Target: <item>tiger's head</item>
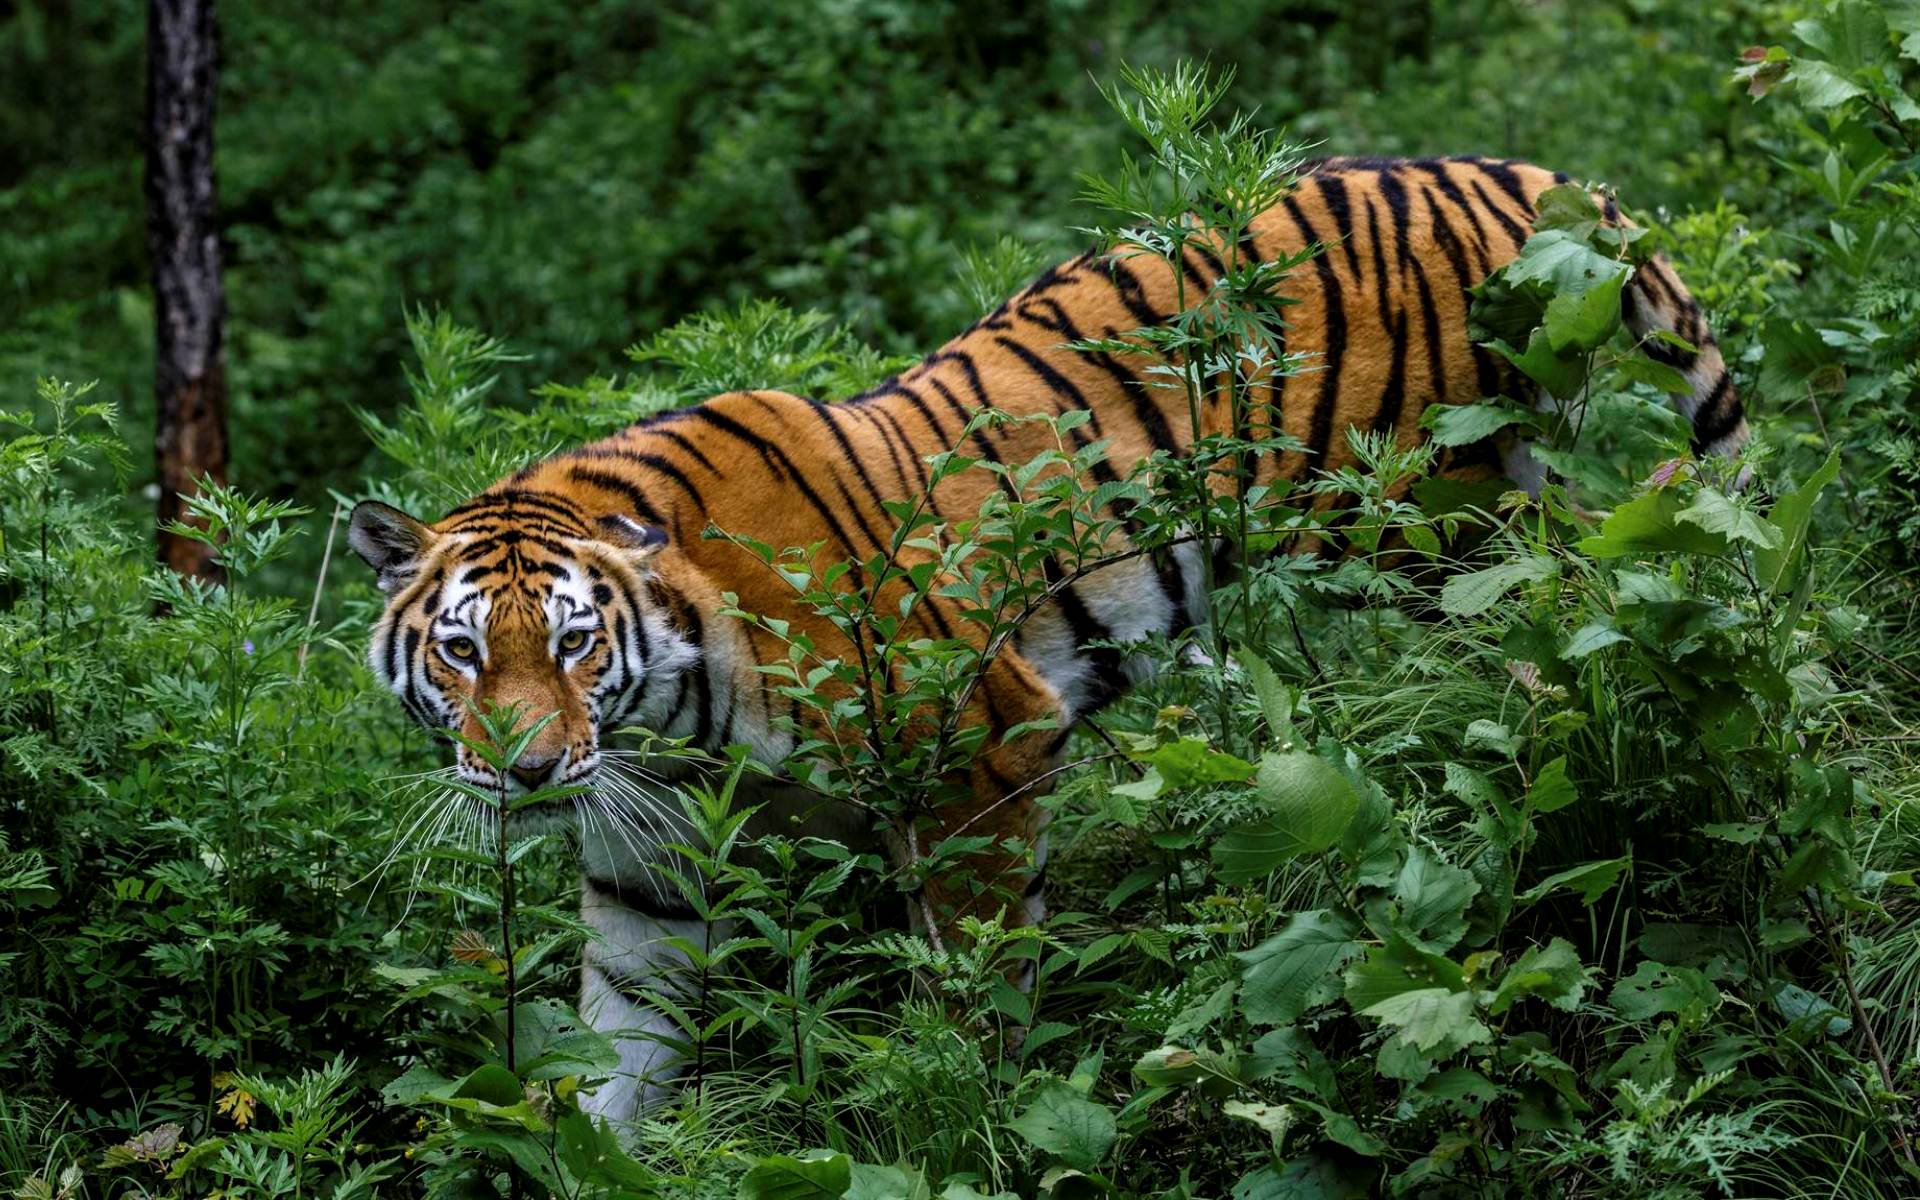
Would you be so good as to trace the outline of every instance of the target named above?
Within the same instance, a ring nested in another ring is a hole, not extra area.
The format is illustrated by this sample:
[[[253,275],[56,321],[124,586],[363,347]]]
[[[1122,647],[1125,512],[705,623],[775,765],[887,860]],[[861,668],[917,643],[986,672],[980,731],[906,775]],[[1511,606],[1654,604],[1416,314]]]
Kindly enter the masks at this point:
[[[486,494],[430,526],[389,505],[367,500],[354,508],[348,543],[375,571],[387,603],[368,650],[372,667],[421,726],[484,741],[476,713],[491,705],[518,708],[518,731],[551,715],[502,780],[482,757],[456,741],[457,776],[464,782],[515,797],[544,786],[588,785],[603,764],[603,735],[629,721],[646,698],[686,669],[696,652],[671,624],[648,588],[649,562],[668,541],[663,531],[621,515],[588,515],[561,497],[511,492]]]

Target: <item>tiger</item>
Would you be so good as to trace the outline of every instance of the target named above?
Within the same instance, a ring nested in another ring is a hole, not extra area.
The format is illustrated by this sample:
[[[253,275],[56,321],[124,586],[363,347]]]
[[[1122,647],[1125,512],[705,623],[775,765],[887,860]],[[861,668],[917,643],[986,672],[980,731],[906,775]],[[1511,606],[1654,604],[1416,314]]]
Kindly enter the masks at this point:
[[[946,519],[977,513],[995,479],[980,469],[945,475],[929,490],[931,457],[950,450],[1014,465],[1034,458],[1066,423],[972,421],[982,408],[1017,417],[1086,413],[1072,437],[1106,442],[1090,473],[1112,481],[1157,452],[1179,455],[1196,440],[1183,392],[1147,386],[1146,359],[1084,347],[1168,320],[1181,294],[1200,295],[1229,269],[1218,252],[1196,245],[1179,264],[1118,249],[1095,249],[1055,266],[922,361],[854,398],[831,404],[775,390],[738,391],[645,418],[596,443],[549,456],[507,476],[430,524],[375,500],[353,509],[348,538],[386,596],[368,651],[373,671],[422,727],[480,738],[475,707],[490,702],[550,715],[502,778],[468,745],[454,738],[458,778],[514,797],[544,786],[614,787],[610,732],[637,726],[714,753],[742,744],[759,763],[781,764],[804,722],[760,665],[784,657],[783,646],[740,611],[784,618],[827,654],[840,635],[742,543],[815,548],[816,561],[861,562],[886,549],[898,504],[920,498]],[[1462,156],[1411,159],[1327,158],[1307,165],[1284,197],[1253,221],[1238,254],[1266,262],[1324,247],[1286,277],[1286,350],[1311,355],[1319,369],[1274,377],[1265,418],[1299,448],[1260,457],[1261,483],[1287,483],[1355,461],[1345,430],[1373,430],[1416,445],[1427,407],[1514,393],[1516,379],[1468,335],[1469,290],[1519,253],[1538,217],[1538,197],[1569,177],[1519,160]],[[1014,922],[1043,920],[1047,853],[1038,782],[1060,761],[1065,733],[1139,681],[1139,660],[1113,648],[1191,629],[1207,621],[1207,547],[1189,539],[1069,581],[993,656],[963,718],[990,731],[945,824],[992,837],[981,877],[1001,879]],[[620,1047],[620,1066],[584,1098],[588,1112],[625,1123],[671,1094],[681,1063],[672,1023],[644,998],[684,961],[670,943],[706,936],[691,907],[659,879],[665,844],[687,837],[659,773],[618,785],[652,789],[661,826],[645,839],[579,837],[583,920],[594,931],[581,961],[580,1013]],[[1733,455],[1749,437],[1742,404],[1700,309],[1664,258],[1642,264],[1622,291],[1622,320],[1690,389],[1676,400],[1701,455]],[[1438,470],[1537,487],[1542,474],[1521,443],[1442,450]],[[859,827],[859,818],[814,804],[787,778],[753,783],[763,829],[806,812],[809,832]],[[949,606],[929,601],[914,613],[921,634],[950,637],[967,626]],[[936,895],[935,921],[946,922],[993,896]],[[1202,436],[1226,432],[1228,404],[1213,395],[1200,412]],[[1609,197],[1605,217],[1625,222]]]

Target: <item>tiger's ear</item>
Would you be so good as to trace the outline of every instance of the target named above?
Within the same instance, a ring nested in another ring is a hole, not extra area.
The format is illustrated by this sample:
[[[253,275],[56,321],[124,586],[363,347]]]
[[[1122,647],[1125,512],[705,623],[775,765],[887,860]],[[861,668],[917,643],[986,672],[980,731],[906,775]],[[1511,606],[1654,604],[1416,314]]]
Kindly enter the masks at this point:
[[[620,514],[609,514],[599,518],[598,524],[603,540],[626,553],[630,561],[637,565],[643,563],[668,544],[668,536],[664,530],[656,526],[642,523]]]
[[[429,527],[398,509],[377,501],[368,500],[356,505],[350,517],[348,544],[377,574],[381,591],[391,593],[412,574],[415,566],[437,537]]]

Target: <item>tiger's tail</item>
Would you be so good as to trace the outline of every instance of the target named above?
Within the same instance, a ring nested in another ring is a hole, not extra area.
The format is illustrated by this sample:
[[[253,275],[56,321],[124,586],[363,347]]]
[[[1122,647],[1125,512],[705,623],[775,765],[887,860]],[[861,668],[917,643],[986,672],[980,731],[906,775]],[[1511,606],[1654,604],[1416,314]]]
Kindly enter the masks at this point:
[[[1744,446],[1751,432],[1725,362],[1700,309],[1665,259],[1657,256],[1638,270],[1622,292],[1622,316],[1648,356],[1682,373],[1691,390],[1675,398],[1676,408],[1692,422],[1694,452],[1704,456],[1731,457]],[[1688,342],[1686,347],[1653,336],[1664,331]]]

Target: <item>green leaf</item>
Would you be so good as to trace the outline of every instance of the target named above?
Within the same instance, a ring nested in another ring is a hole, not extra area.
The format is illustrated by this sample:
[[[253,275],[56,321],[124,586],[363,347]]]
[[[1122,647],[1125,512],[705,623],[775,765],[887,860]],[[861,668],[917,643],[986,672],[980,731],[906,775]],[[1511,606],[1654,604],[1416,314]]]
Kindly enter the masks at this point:
[[[1557,574],[1558,566],[1553,559],[1539,555],[1527,555],[1476,571],[1451,576],[1443,586],[1440,603],[1442,611],[1455,616],[1475,616],[1490,609],[1508,590],[1521,583],[1543,580]]]
[[[880,1166],[854,1163],[851,1168],[851,1180],[849,1189],[845,1194],[847,1200],[929,1200],[930,1190],[920,1170],[906,1165]]]
[[[1852,1022],[1839,1007],[1817,994],[1791,983],[1779,982],[1773,986],[1770,997],[1776,1007],[1788,1021],[1819,1029],[1830,1037],[1838,1037],[1851,1030]]]
[[[1432,431],[1430,439],[1437,446],[1446,447],[1466,445],[1480,441],[1508,425],[1533,422],[1535,414],[1512,406],[1487,403],[1471,404],[1438,404],[1430,406],[1422,415],[1421,424]]]
[[[1564,939],[1556,937],[1545,947],[1530,947],[1502,976],[1488,1010],[1495,1016],[1502,1014],[1520,999],[1530,997],[1544,1000],[1555,1008],[1570,1012],[1577,1010],[1588,979],[1588,969],[1581,964],[1576,949]]]
[[[1551,347],[1556,355],[1590,352],[1605,344],[1621,326],[1620,294],[1628,272],[1621,270],[1609,277],[1597,280],[1586,291],[1560,292],[1547,304],[1544,326]]]
[[[1420,1101],[1441,1101],[1458,1111],[1470,1115],[1477,1114],[1500,1096],[1500,1090],[1484,1075],[1470,1068],[1457,1067],[1436,1073],[1413,1091]]]
[[[1079,1169],[1091,1170],[1098,1166],[1116,1137],[1117,1127],[1112,1111],[1090,1100],[1066,1083],[1050,1082],[1042,1087],[1028,1109],[1012,1123],[1012,1128],[1035,1147],[1053,1154]]]
[[[1302,1099],[1293,1101],[1296,1105],[1314,1112],[1322,1118],[1322,1132],[1331,1140],[1363,1156],[1378,1157],[1388,1149],[1383,1141],[1365,1132],[1353,1117],[1324,1105]]]
[[[1688,395],[1693,391],[1692,385],[1682,373],[1674,367],[1635,355],[1620,359],[1613,365],[1619,373],[1632,381],[1648,385],[1671,395]]]
[[[1183,738],[1157,747],[1137,757],[1151,766],[1170,787],[1186,787],[1213,783],[1242,781],[1254,774],[1255,766],[1235,756],[1214,750],[1203,740],[1196,738]]]
[[[1884,3],[1871,0],[1839,0],[1824,13],[1797,21],[1792,26],[1795,36],[1820,55],[1850,69],[1883,63],[1888,58],[1886,43],[1890,32]]]
[[[1174,1087],[1196,1082],[1208,1075],[1208,1060],[1201,1053],[1183,1047],[1168,1045],[1143,1053],[1133,1065],[1132,1072],[1145,1083],[1152,1087]]]
[[[1783,539],[1780,530],[1718,490],[1704,487],[1697,491],[1689,505],[1675,516],[1677,521],[1689,523],[1724,537],[1729,541],[1741,540],[1763,549],[1777,549]]]
[[[1475,1016],[1473,993],[1466,991],[1452,991],[1442,988],[1426,988],[1404,992],[1385,999],[1361,1011],[1363,1015],[1370,1016],[1398,1029],[1408,1042],[1423,1052],[1441,1050],[1451,1053],[1468,1045],[1491,1040],[1492,1031]]]
[[[836,1200],[847,1192],[852,1182],[851,1160],[845,1154],[824,1150],[811,1150],[797,1156],[776,1154],[760,1158],[741,1180],[736,1193],[738,1200]]]
[[[1223,1115],[1248,1121],[1269,1133],[1275,1139],[1276,1146],[1295,1122],[1295,1116],[1291,1108],[1285,1104],[1250,1103],[1231,1099],[1222,1106]]]
[[[563,1165],[578,1179],[595,1183],[617,1185],[617,1194],[636,1200],[658,1195],[657,1179],[651,1171],[626,1154],[617,1135],[607,1124],[577,1110],[560,1116],[555,1123],[558,1147]]]
[[[1720,1004],[1721,996],[1714,984],[1699,970],[1646,960],[1639,963],[1633,974],[1617,982],[1609,994],[1609,1000],[1622,1017],[1630,1021],[1645,1021],[1663,1015],[1674,1015],[1684,1027],[1700,1025]]]
[[[1591,557],[1604,559],[1659,552],[1717,555],[1725,552],[1727,545],[1724,537],[1693,525],[1681,525],[1678,519],[1683,507],[1679,496],[1673,488],[1659,488],[1621,504],[1602,522],[1600,532],[1579,542],[1578,549]]]
[[[1518,349],[1509,341],[1501,340],[1491,343],[1493,349],[1536,383],[1560,400],[1571,400],[1580,392],[1587,378],[1585,357],[1578,354],[1561,355],[1553,349],[1550,337],[1543,327],[1532,330],[1524,347]]]
[[[1569,227],[1543,230],[1529,238],[1521,253],[1505,270],[1507,280],[1516,283],[1536,281],[1546,285],[1556,296],[1582,294],[1593,289],[1613,285],[1617,308],[1618,284],[1631,271],[1627,264],[1597,253],[1584,237]]]
[[[1542,192],[1536,201],[1537,217],[1534,228],[1542,231],[1555,230],[1571,231],[1583,240],[1599,223],[1603,216],[1587,188],[1577,183],[1568,182],[1551,187]]]
[[[1547,763],[1537,774],[1525,798],[1526,806],[1536,813],[1551,813],[1566,807],[1578,799],[1577,791],[1567,774],[1567,759],[1560,755]]]
[[[1802,104],[1815,109],[1830,109],[1866,93],[1864,88],[1848,79],[1838,68],[1827,62],[1810,59],[1797,59],[1791,66],[1788,78],[1796,86],[1798,98]]]
[[[1396,927],[1416,948],[1431,953],[1445,953],[1466,933],[1466,912],[1480,886],[1469,871],[1444,862],[1425,847],[1416,845],[1409,852],[1392,894],[1398,908]]]
[[[1633,861],[1631,856],[1588,862],[1550,875],[1516,898],[1522,906],[1535,903],[1562,887],[1579,893],[1583,905],[1590,906],[1602,895],[1613,887]]]
[[[1776,595],[1792,587],[1798,563],[1808,543],[1814,506],[1821,492],[1836,479],[1840,468],[1839,453],[1831,452],[1819,469],[1796,489],[1780,497],[1769,512],[1767,520],[1779,535],[1776,545],[1762,547],[1753,554],[1757,581]]]
[[[1629,640],[1627,636],[1614,627],[1608,617],[1595,618],[1570,636],[1559,652],[1563,659],[1570,661],[1583,657],[1607,646]]]
[[[1391,939],[1384,944],[1370,948],[1364,960],[1350,967],[1347,973],[1345,995],[1350,1006],[1361,1011],[1405,992],[1438,987],[1453,990],[1465,989],[1465,977],[1461,966],[1441,956],[1427,953],[1399,939]]]
[[[1309,1154],[1289,1159],[1282,1167],[1264,1166],[1243,1177],[1234,1187],[1231,1194],[1232,1200],[1364,1200],[1370,1193],[1366,1175],[1329,1158]]]
[[[1298,740],[1291,720],[1298,693],[1286,686],[1265,659],[1247,647],[1235,649],[1234,657],[1241,665],[1252,685],[1274,737],[1283,747]]]
[[[1243,964],[1241,1007],[1246,1019],[1256,1025],[1277,1025],[1291,1022],[1310,1009],[1339,997],[1341,970],[1362,952],[1352,920],[1324,909],[1296,914],[1280,932],[1236,956]]]
[[[1351,782],[1331,762],[1305,751],[1263,756],[1254,783],[1270,814],[1224,835],[1211,848],[1217,875],[1223,883],[1242,884],[1261,879],[1294,857],[1321,853],[1333,846],[1354,816],[1360,800]]]

